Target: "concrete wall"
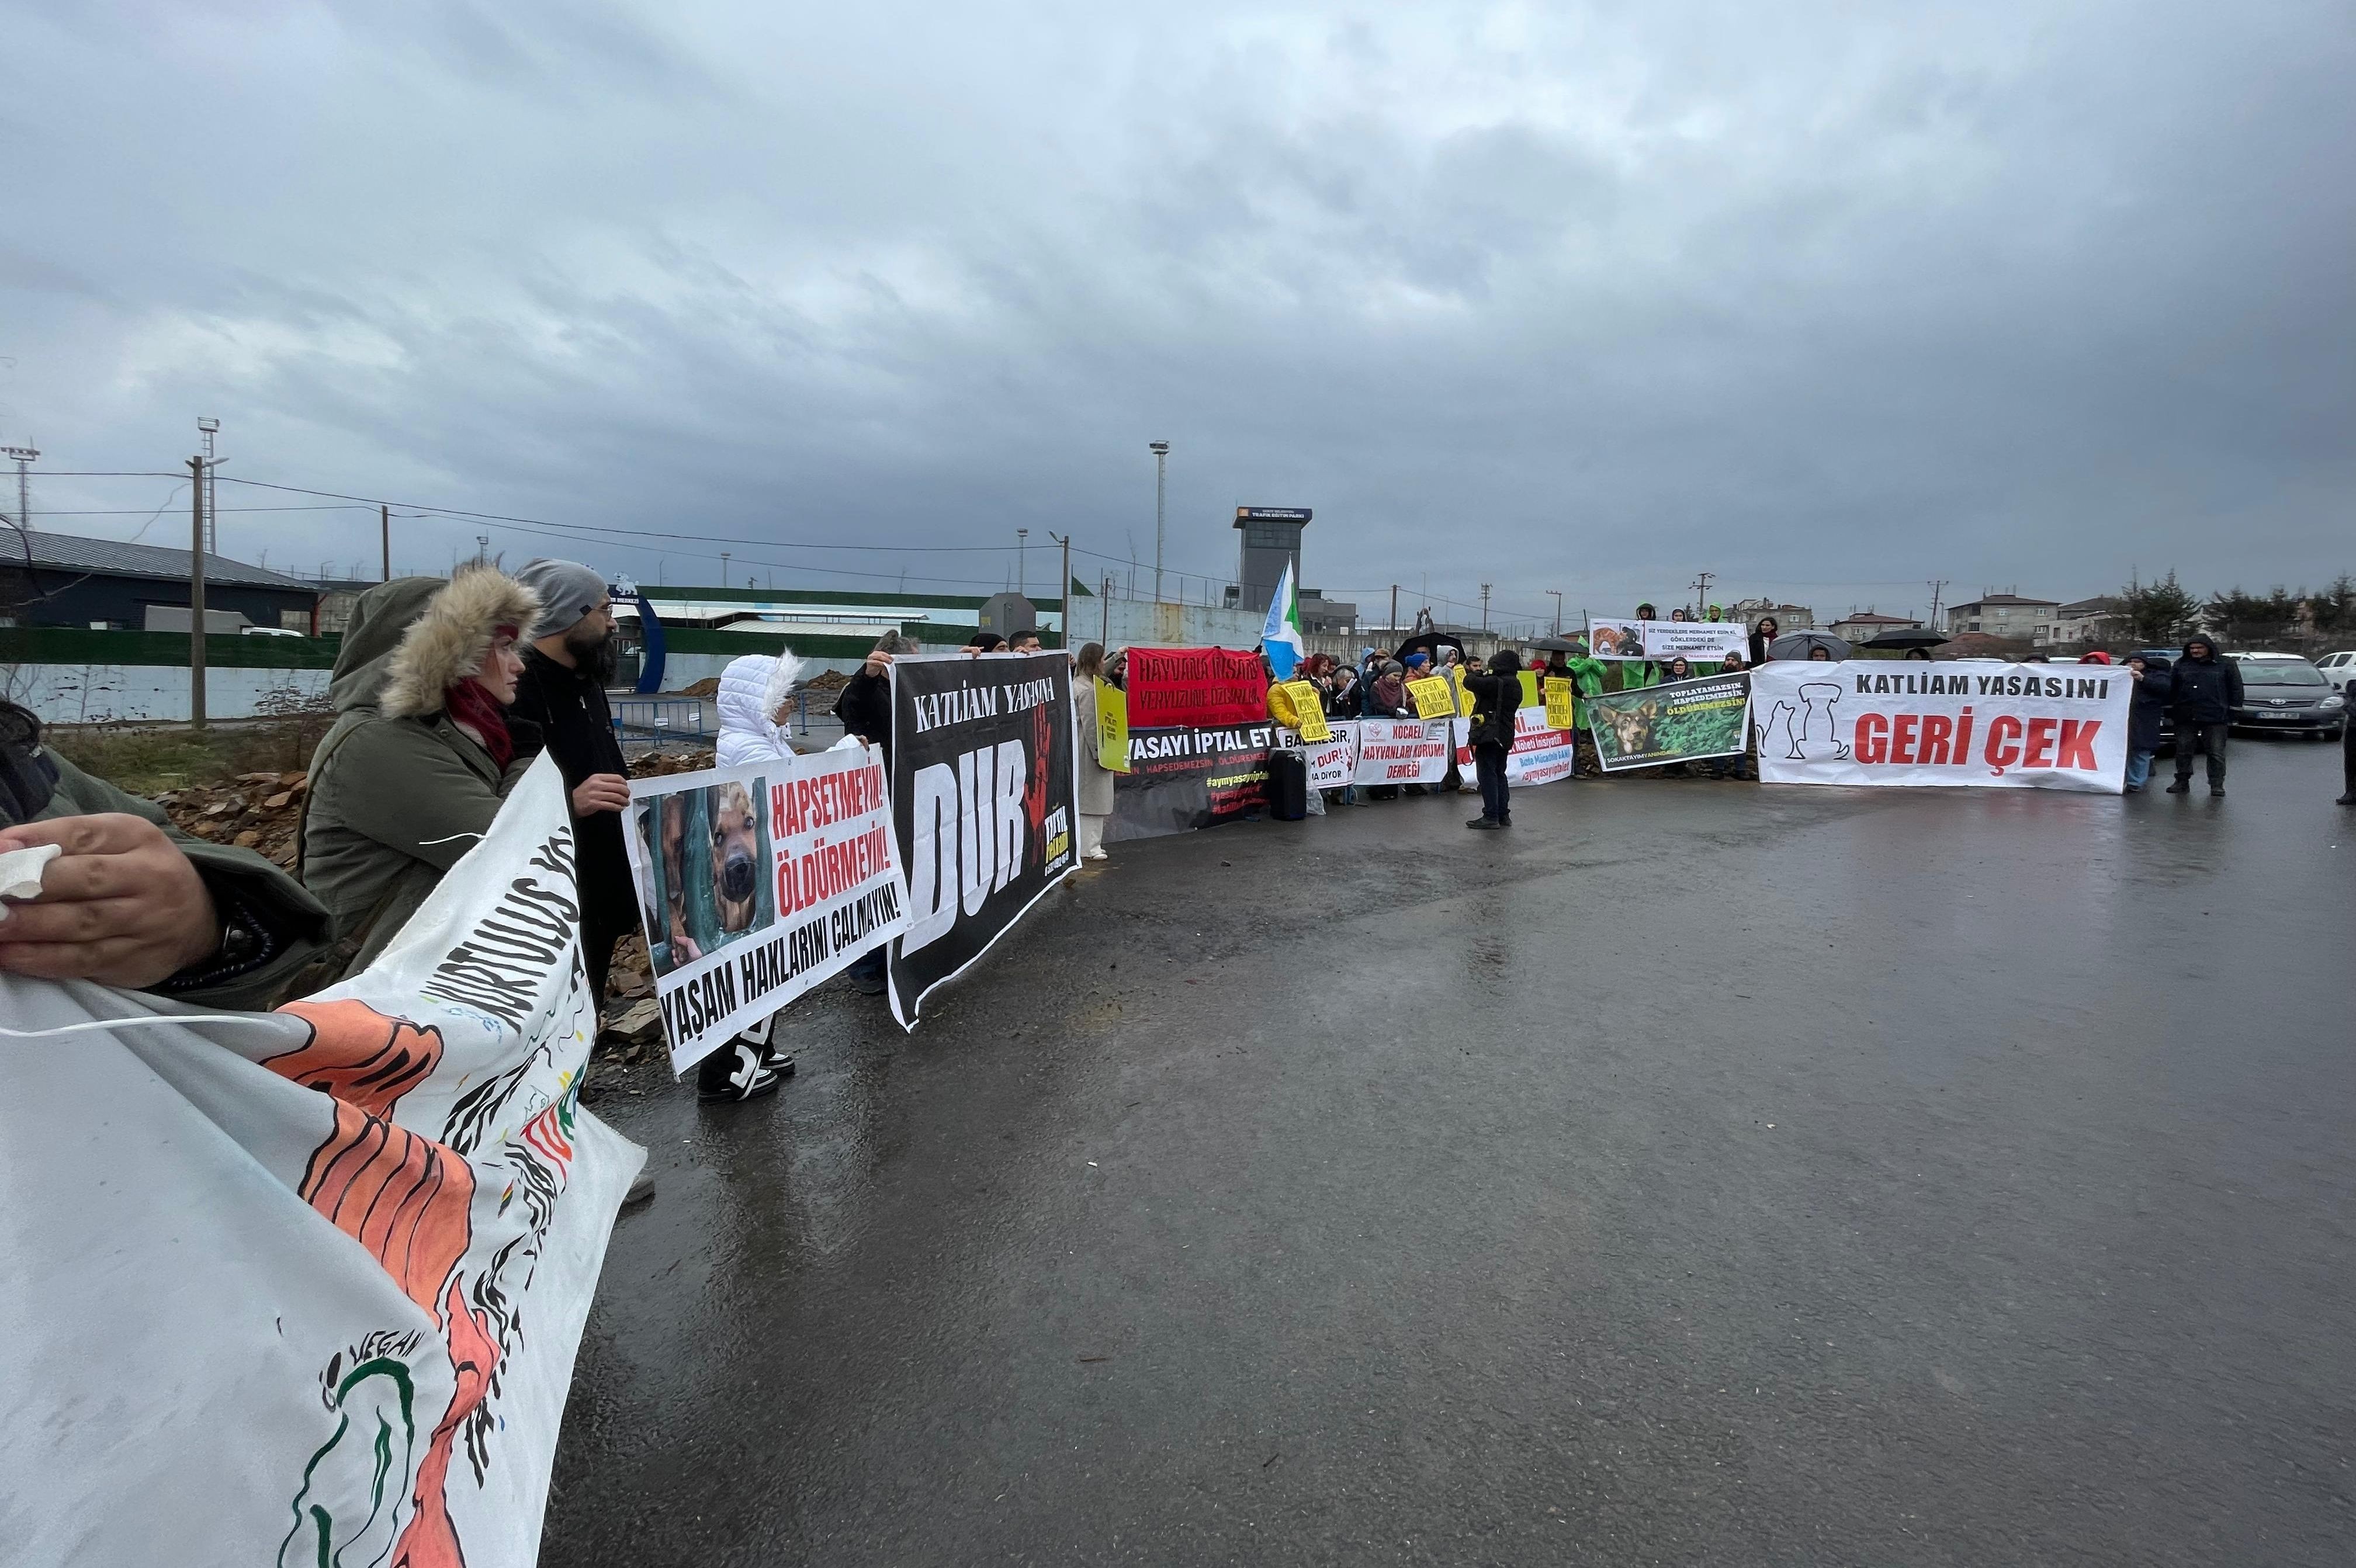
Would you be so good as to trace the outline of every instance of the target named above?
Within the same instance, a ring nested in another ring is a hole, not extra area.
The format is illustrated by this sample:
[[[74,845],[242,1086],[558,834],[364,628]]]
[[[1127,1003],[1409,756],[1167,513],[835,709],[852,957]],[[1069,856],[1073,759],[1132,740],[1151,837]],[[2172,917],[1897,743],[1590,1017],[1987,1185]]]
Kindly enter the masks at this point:
[[[1098,601],[1076,600],[1071,633],[1075,647],[1088,641],[1103,641],[1109,650],[1130,645],[1210,646],[1248,650],[1258,645],[1266,614],[1209,606],[1115,598]]]
[[[189,719],[189,670],[183,666],[0,664],[0,691],[53,724],[184,720]],[[256,717],[260,699],[272,693],[325,696],[331,672],[324,668],[282,669],[230,667],[209,670],[207,691],[209,717],[222,720]]]

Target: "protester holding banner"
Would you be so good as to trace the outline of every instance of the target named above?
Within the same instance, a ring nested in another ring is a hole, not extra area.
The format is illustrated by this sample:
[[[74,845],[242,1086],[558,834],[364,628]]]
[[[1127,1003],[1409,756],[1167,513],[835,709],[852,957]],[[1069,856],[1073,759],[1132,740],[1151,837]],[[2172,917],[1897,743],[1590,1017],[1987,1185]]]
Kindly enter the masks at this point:
[[[2164,658],[2137,656],[2128,658],[2126,667],[2135,685],[2129,711],[2129,751],[2123,786],[2125,793],[2140,793],[2147,784],[2162,738],[2163,723],[2172,697],[2173,682],[2169,662]]]
[[[487,833],[506,795],[541,747],[538,726],[506,715],[523,664],[518,644],[540,613],[532,591],[494,568],[481,565],[445,581],[417,577],[380,584],[359,597],[337,654],[330,691],[338,716],[311,758],[298,863],[305,883],[336,918],[337,945],[304,980],[313,988],[330,984],[348,967],[374,960],[455,864]]]
[[[627,765],[616,738],[605,689],[616,674],[616,651],[609,593],[602,574],[581,563],[544,559],[530,562],[515,575],[541,599],[541,614],[530,631],[511,715],[541,726],[544,745],[563,776],[575,823],[582,908],[582,950],[592,995],[602,1001],[615,943],[637,929],[635,901],[620,818],[628,805]]]
[[[1771,656],[1768,648],[1780,635],[1780,624],[1775,616],[1762,616],[1750,634],[1750,667],[1754,669],[1768,662]]]
[[[1116,773],[1103,766],[1098,747],[1091,742],[1099,734],[1097,688],[1104,670],[1105,656],[1102,645],[1094,641],[1082,645],[1075,660],[1072,677],[1075,737],[1080,760],[1076,811],[1079,820],[1081,858],[1089,861],[1109,859],[1103,846],[1105,828],[1115,808]]]
[[[785,727],[801,663],[787,651],[781,656],[749,655],[737,657],[723,671],[715,701],[721,728],[715,749],[715,767],[730,769],[756,764],[790,763],[797,757]],[[754,1020],[698,1063],[698,1097],[710,1101],[747,1102],[774,1093],[796,1069],[795,1058],[780,1036],[782,1010]]]
[[[209,1007],[260,1008],[276,1003],[294,976],[326,947],[330,933],[327,910],[290,877],[253,851],[195,840],[169,825],[160,808],[84,773],[43,744],[40,720],[26,709],[0,699],[0,855],[40,860],[42,848],[52,850],[45,863],[9,872],[10,901],[0,909],[0,972],[147,990]]]

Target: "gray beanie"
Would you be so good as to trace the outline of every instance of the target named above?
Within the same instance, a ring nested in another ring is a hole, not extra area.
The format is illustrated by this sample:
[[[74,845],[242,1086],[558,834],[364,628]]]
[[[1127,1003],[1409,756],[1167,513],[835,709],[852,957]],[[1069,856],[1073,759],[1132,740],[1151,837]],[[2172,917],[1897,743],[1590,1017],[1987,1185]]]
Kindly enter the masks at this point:
[[[528,634],[527,642],[565,633],[585,617],[608,593],[604,575],[583,564],[561,560],[540,559],[530,562],[512,575],[538,595],[543,607],[541,616]]]

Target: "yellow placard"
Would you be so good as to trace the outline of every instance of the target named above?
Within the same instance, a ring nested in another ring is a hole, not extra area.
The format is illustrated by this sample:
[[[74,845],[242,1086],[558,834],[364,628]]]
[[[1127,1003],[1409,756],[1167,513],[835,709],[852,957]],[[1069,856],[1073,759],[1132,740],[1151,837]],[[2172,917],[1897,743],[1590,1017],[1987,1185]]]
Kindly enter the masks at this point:
[[[1518,677],[1523,692],[1523,698],[1519,706],[1526,707],[1538,705],[1542,700],[1538,671],[1534,667],[1519,671]]]
[[[1452,665],[1446,667],[1443,673],[1454,691],[1456,699],[1455,717],[1470,719],[1473,712],[1473,700],[1464,679],[1461,667]]]
[[[1570,679],[1559,677],[1547,677],[1542,681],[1547,726],[1551,730],[1567,731],[1574,728],[1574,684]]]
[[[1098,764],[1107,771],[1124,774],[1131,771],[1128,755],[1129,728],[1125,692],[1101,680],[1094,682],[1097,720]]]
[[[1455,710],[1454,695],[1446,678],[1435,676],[1410,681],[1406,684],[1406,688],[1415,700],[1418,718],[1425,720],[1451,717]]]
[[[1284,683],[1281,688],[1288,698],[1294,715],[1293,725],[1304,741],[1320,742],[1331,740],[1331,731],[1323,710],[1323,698],[1313,684],[1303,681]]]

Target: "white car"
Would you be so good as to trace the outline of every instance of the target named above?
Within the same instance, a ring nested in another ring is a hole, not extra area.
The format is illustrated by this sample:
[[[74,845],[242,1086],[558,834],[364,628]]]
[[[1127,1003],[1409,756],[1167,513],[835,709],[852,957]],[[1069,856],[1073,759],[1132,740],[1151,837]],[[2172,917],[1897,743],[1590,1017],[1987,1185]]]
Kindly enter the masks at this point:
[[[2340,651],[2323,656],[2315,661],[2318,667],[2325,672],[2336,685],[2345,685],[2350,679],[2356,679],[2356,651]]]

